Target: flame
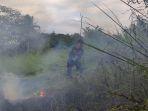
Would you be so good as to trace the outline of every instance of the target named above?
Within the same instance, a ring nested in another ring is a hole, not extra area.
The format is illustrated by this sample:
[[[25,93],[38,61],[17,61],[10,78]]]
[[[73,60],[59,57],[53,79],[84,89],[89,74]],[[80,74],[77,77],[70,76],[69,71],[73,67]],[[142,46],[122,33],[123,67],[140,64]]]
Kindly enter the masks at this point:
[[[44,90],[41,90],[40,93],[40,97],[42,97],[46,96],[46,94]]]

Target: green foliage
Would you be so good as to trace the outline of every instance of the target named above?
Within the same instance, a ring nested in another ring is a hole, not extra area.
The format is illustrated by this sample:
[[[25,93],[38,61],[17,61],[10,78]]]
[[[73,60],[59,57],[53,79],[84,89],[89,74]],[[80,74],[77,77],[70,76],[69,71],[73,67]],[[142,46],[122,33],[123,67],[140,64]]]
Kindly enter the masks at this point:
[[[17,74],[24,75],[28,76],[29,75],[31,76],[32,74],[32,76],[42,71],[41,55],[40,54],[28,53],[29,54],[22,55],[18,55],[14,57],[4,56],[6,57],[1,57],[0,60],[2,64],[0,64],[1,66],[1,72],[6,72],[4,71],[11,72]]]
[[[67,35],[69,34],[64,35],[66,34],[62,34],[50,33],[52,34],[47,34],[46,36],[47,40],[45,44],[44,45],[43,52],[45,52],[51,49],[52,48],[58,47],[60,48],[71,47],[79,38],[80,40],[80,35],[76,33],[72,35]]]
[[[30,54],[25,55],[22,61],[23,65],[22,73],[23,73],[28,76],[32,76],[36,74],[41,72],[42,70],[41,64],[42,66],[41,59],[41,55],[37,54],[30,53]]]

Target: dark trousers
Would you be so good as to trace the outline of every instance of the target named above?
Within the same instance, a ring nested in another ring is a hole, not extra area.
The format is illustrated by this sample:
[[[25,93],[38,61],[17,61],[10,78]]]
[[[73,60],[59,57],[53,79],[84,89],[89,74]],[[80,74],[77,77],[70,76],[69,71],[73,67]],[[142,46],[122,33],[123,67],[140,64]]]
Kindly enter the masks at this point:
[[[68,76],[72,76],[72,71],[73,67],[76,67],[76,70],[80,72],[81,74],[83,70],[82,71],[82,66],[80,61],[68,61],[67,66],[67,74]]]

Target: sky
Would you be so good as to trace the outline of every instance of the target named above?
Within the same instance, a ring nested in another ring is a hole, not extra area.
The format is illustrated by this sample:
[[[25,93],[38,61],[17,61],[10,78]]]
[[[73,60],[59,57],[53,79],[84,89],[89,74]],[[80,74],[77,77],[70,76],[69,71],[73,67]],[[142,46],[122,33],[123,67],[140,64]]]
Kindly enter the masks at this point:
[[[41,30],[44,32],[51,32],[55,31],[57,33],[79,33],[80,31],[80,14],[86,17],[86,18],[82,19],[85,21],[89,21],[91,24],[100,26],[101,27],[105,30],[109,32],[115,32],[116,27],[114,23],[95,7],[90,0],[0,0],[0,4],[19,10],[23,15],[28,14],[34,17],[36,23],[41,26]],[[111,14],[107,9],[106,7],[110,8],[118,17],[122,23],[126,26],[130,25],[129,24],[129,7],[124,4],[118,0],[92,0],[95,3],[102,8],[108,13]],[[83,23],[83,27],[86,27],[85,23],[84,25]]]

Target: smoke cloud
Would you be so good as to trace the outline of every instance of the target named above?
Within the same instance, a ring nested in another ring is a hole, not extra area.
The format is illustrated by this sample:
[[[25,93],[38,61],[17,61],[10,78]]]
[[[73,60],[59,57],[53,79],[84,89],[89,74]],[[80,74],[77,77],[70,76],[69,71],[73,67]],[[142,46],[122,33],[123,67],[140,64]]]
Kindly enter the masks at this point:
[[[22,99],[23,96],[22,93],[23,90],[21,86],[21,81],[20,80],[15,74],[11,73],[5,73],[2,77],[1,79],[2,83],[2,87],[1,85],[2,89],[2,92],[4,96],[5,99],[11,101],[15,101],[21,99]]]

